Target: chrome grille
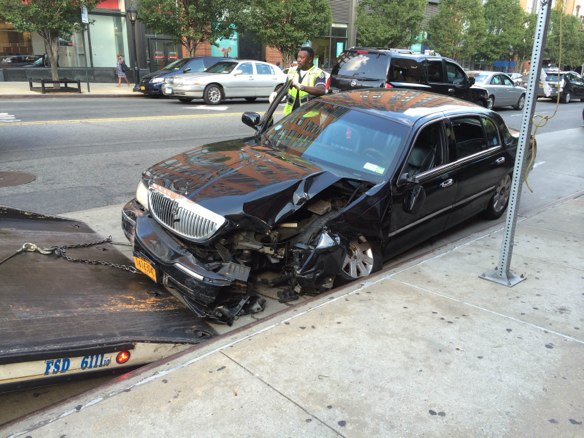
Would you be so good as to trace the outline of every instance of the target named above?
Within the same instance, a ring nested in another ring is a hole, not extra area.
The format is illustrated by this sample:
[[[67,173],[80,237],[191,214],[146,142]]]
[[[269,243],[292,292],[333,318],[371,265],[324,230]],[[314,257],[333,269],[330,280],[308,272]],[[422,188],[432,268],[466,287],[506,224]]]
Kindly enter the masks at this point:
[[[179,235],[185,238],[193,241],[200,242],[207,240],[212,237],[223,224],[225,220],[222,216],[218,215],[195,203],[181,196],[167,190],[159,187],[150,190],[149,201],[150,210],[154,218],[164,226]]]

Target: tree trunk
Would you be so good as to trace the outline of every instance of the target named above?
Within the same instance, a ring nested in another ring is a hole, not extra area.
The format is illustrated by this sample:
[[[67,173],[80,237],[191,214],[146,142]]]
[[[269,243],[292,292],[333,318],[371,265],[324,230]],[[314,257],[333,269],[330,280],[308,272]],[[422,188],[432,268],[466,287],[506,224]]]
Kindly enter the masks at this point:
[[[51,79],[55,81],[59,80],[58,67],[58,56],[59,42],[58,37],[50,37],[50,39],[44,39],[45,50],[48,57],[49,64],[51,71]],[[54,88],[59,88],[61,84],[54,84]]]

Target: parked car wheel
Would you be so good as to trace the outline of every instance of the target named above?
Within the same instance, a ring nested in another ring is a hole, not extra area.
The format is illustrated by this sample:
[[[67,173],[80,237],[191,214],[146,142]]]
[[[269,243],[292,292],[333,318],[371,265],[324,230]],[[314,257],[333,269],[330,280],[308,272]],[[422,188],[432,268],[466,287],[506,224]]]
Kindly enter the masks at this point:
[[[367,240],[365,237],[362,236],[349,242],[349,246],[347,249],[347,253],[343,261],[341,270],[338,277],[338,282],[345,283],[355,280],[359,278],[366,277],[380,269],[382,265],[382,256],[377,246]]]
[[[180,102],[185,103],[189,103],[194,99],[190,98],[182,97],[178,99]]]
[[[254,102],[258,99],[255,97],[246,97],[245,99],[246,101],[252,103],[250,102]]]
[[[491,219],[497,219],[502,216],[507,207],[509,201],[510,195],[511,184],[512,180],[510,174],[506,174],[499,182],[484,214],[486,218]]]
[[[514,107],[517,110],[521,110],[524,108],[525,102],[525,95],[521,95],[519,99]]]
[[[492,95],[487,99],[486,108],[491,109],[494,107],[495,99]]]
[[[566,103],[566,104],[571,102],[571,95],[568,91],[561,99],[561,102]]]
[[[210,84],[205,88],[204,95],[204,100],[206,104],[213,105],[219,104],[223,100],[224,96],[223,91],[219,85],[215,84]]]

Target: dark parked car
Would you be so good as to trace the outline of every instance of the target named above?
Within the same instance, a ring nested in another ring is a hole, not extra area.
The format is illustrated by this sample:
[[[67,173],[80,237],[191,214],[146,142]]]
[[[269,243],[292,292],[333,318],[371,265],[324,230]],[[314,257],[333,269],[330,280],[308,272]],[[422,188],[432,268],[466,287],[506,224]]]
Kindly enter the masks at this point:
[[[460,65],[450,59],[435,55],[413,54],[408,51],[392,49],[351,48],[341,54],[331,73],[331,91],[345,91],[353,89],[373,87],[398,88],[406,88],[434,92],[460,98],[487,107],[488,105],[488,92],[482,88],[474,86],[474,79],[468,77]]]
[[[0,61],[0,68],[22,67],[26,67],[35,66],[36,61],[44,59],[43,55],[10,55],[3,57]]]
[[[584,79],[578,73],[571,71],[561,71],[551,70],[546,70],[546,76],[545,81],[551,86],[551,93],[549,97],[553,98],[557,98],[558,92],[560,93],[560,101],[564,103],[569,103],[575,100],[584,100]]]
[[[518,137],[495,112],[464,101],[437,94],[403,89],[367,89],[324,96],[313,100],[274,124],[271,117],[280,100],[275,99],[263,117],[256,113],[243,113],[242,122],[257,129],[254,136],[201,146],[158,163],[144,172],[134,198],[123,207],[123,231],[133,244],[136,267],[158,283],[162,283],[198,315],[215,315],[223,295],[253,295],[255,285],[266,280],[262,275],[272,274],[269,284],[288,286],[281,300],[294,299],[296,294],[315,294],[341,283],[365,277],[381,268],[383,261],[480,212],[492,219],[500,217],[507,207]]]
[[[226,58],[221,57],[195,57],[193,58],[184,58],[177,60],[157,71],[143,76],[140,82],[140,91],[146,95],[155,96],[162,96],[161,86],[163,85],[165,78],[169,78],[180,74],[201,72],[207,68]]]

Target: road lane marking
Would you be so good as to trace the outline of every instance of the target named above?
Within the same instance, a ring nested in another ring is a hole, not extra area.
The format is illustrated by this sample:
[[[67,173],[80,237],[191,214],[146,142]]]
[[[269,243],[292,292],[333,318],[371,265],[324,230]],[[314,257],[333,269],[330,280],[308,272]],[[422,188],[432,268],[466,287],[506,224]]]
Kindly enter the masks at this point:
[[[21,121],[14,116],[14,115],[6,113],[0,113],[0,123],[10,123],[19,122]]]
[[[202,105],[199,105],[195,106],[186,106],[182,108],[192,110],[194,109],[197,110],[203,110],[224,111],[230,108],[226,106],[214,106]]]
[[[160,121],[186,119],[194,119],[220,117],[233,116],[240,117],[244,112],[238,112],[236,113],[226,113],[204,114],[175,115],[171,116],[147,116],[125,117],[100,118],[88,119],[51,120],[23,122],[21,121],[11,123],[11,126],[23,126],[44,125],[48,125],[94,123],[109,123],[135,121]],[[282,112],[277,112],[273,114],[279,115]],[[258,114],[263,115],[263,113]]]

